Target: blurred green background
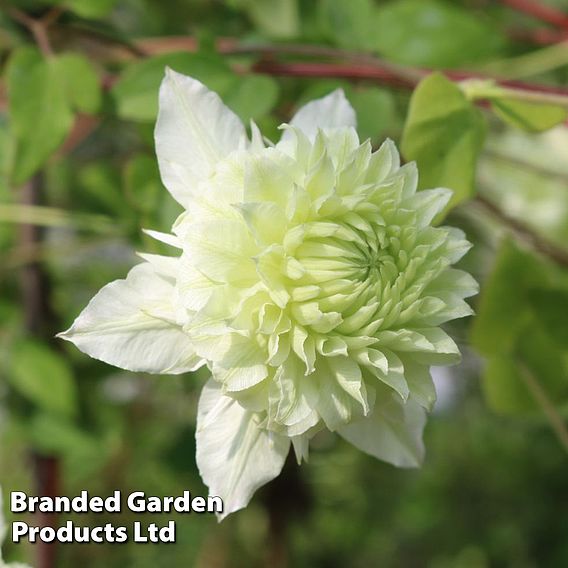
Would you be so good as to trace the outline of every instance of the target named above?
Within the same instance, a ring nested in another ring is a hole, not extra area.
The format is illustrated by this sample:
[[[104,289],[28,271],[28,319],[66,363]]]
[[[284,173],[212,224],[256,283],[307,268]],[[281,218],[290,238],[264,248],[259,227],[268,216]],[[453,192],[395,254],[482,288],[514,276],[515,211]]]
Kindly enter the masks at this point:
[[[142,234],[143,227],[167,232],[181,210],[160,183],[153,146],[158,87],[166,65],[202,80],[247,122],[252,118],[271,140],[278,140],[278,127],[300,104],[342,85],[358,114],[360,135],[377,145],[388,136],[401,145],[404,159],[417,159],[425,186],[447,185],[457,192],[446,222],[464,229],[475,246],[461,264],[481,282],[481,295],[472,301],[478,314],[449,328],[465,354],[460,367],[432,370],[440,398],[425,433],[427,459],[421,471],[398,470],[361,453],[330,433],[316,437],[308,465],[287,464],[284,474],[256,495],[249,507],[218,524],[212,516],[178,515],[176,545],[102,544],[58,545],[56,552],[5,542],[4,557],[43,567],[309,567],[568,567],[568,446],[566,426],[568,390],[568,132],[565,124],[568,95],[568,30],[566,1],[412,0],[25,0],[0,2],[0,479],[4,490],[57,491],[66,495],[143,491],[150,495],[207,494],[194,465],[196,402],[207,373],[164,378],[124,372],[91,359],[52,336],[67,327],[99,288],[124,274],[138,261],[134,251],[169,252]],[[550,92],[558,99],[526,104],[506,98],[466,97],[456,81],[479,74],[507,81],[524,92]],[[78,524],[131,524],[135,517],[125,512],[122,516],[76,515]],[[453,83],[436,74],[420,82],[432,70],[445,71]]]

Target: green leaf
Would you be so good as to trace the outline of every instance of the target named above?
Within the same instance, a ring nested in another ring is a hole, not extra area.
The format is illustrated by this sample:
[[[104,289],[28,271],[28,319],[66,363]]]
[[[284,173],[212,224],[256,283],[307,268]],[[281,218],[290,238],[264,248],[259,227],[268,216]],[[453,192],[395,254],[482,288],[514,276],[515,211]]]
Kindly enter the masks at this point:
[[[566,121],[568,117],[568,109],[558,106],[548,104],[532,103],[508,99],[494,99],[491,104],[493,109],[498,116],[508,124],[529,132],[542,132]]]
[[[163,192],[156,160],[152,157],[142,154],[133,157],[128,163],[124,172],[124,181],[127,197],[135,208],[146,213],[150,213],[156,211],[159,203],[159,199]]]
[[[72,417],[77,411],[77,394],[72,372],[64,357],[41,343],[30,340],[23,340],[15,345],[12,354],[8,377],[10,383],[15,390],[45,411]]]
[[[69,106],[64,86],[60,76],[59,67],[55,59],[45,60],[35,48],[23,47],[15,51],[9,61],[6,76],[10,110],[10,124],[16,143],[12,175],[14,184],[21,184],[31,177],[63,142],[72,125],[73,116]]]
[[[445,2],[434,0],[403,0],[396,2],[389,2],[379,7],[374,32],[376,49],[384,56],[393,61],[404,64],[439,68],[452,67],[496,57],[502,50],[504,43],[494,28],[475,16],[472,12]]]
[[[540,411],[540,407],[528,388],[522,375],[522,365],[526,366],[551,401],[559,406],[568,400],[568,368],[566,356],[554,343],[548,332],[534,321],[523,328],[516,341],[515,353],[507,355],[494,355],[489,360],[483,376],[483,389],[489,405],[497,412],[505,414],[524,414],[528,412]]]
[[[544,390],[551,401],[559,405],[568,400],[568,354],[565,350],[559,349],[553,340],[549,330],[542,326],[535,317],[532,322],[520,333],[517,341],[516,354],[517,359],[527,367]]]
[[[79,428],[73,421],[63,417],[43,412],[39,412],[26,423],[26,430],[29,442],[37,452],[49,455],[63,456],[67,470],[73,472],[74,476],[87,478],[98,472],[108,458],[109,446],[105,440]]]
[[[251,75],[241,78],[239,78],[234,86],[224,98],[224,101],[245,123],[252,119],[256,120],[268,114],[273,108],[277,102],[279,91],[278,84],[273,78],[262,75]]]
[[[392,125],[395,114],[395,108],[394,99],[391,93],[382,89],[375,87],[371,87],[363,89],[351,89],[347,95],[356,112],[358,129],[359,135],[362,140],[369,138],[376,143],[384,133]]]
[[[472,331],[472,344],[483,354],[489,358],[483,377],[484,390],[488,403],[495,411],[508,414],[523,413],[539,409],[523,379],[520,364],[527,367],[553,402],[560,403],[568,399],[568,359],[558,343],[559,332],[564,334],[562,316],[568,306],[568,293],[548,288],[555,278],[553,268],[531,253],[520,249],[510,241],[504,241],[491,274],[485,284]],[[558,313],[553,312],[555,305]]]
[[[317,4],[319,10],[318,17],[324,35],[337,45],[347,49],[370,49],[374,47],[375,39],[374,29],[375,9],[372,0],[351,0],[347,2],[343,0],[323,0]]]
[[[71,421],[62,417],[58,417],[47,413],[39,413],[29,422],[29,434],[31,441],[35,448],[46,453],[53,454],[69,454],[77,452],[84,452],[93,447],[97,447],[97,441],[86,433],[78,429],[76,425]]]
[[[490,408],[496,412],[503,414],[517,414],[536,411],[537,404],[525,384],[521,376],[518,362],[511,357],[494,356],[488,360],[482,376],[482,386],[485,399]]]
[[[530,304],[537,318],[549,333],[551,337],[558,346],[568,350],[568,290],[564,289],[542,288],[529,290],[528,296]]]
[[[532,319],[532,313],[529,301],[529,291],[533,288],[547,283],[549,270],[546,264],[534,255],[517,247],[511,240],[505,240],[502,245],[492,271],[483,288],[472,330],[472,342],[482,354],[498,356],[512,353],[516,345],[517,337]]]
[[[109,14],[119,1],[117,0],[64,0],[62,3],[78,15],[87,18],[92,18],[94,19],[103,17]]]
[[[130,217],[132,212],[126,207],[126,202],[121,187],[119,174],[115,168],[105,161],[93,162],[82,168],[79,173],[77,189],[82,190],[81,197],[81,201],[85,202],[87,197],[91,199],[90,209],[100,208],[102,212],[111,213],[118,219],[124,220]]]
[[[70,104],[75,110],[89,114],[95,114],[100,107],[101,99],[101,90],[98,76],[89,61],[83,56],[77,53],[67,53],[57,57],[54,62],[58,68],[61,79],[63,82],[67,97]]]
[[[427,188],[443,186],[454,190],[449,208],[474,195],[474,180],[477,161],[484,142],[486,127],[480,111],[467,99],[458,86],[441,74],[435,73],[424,79],[415,90],[412,96],[402,139],[401,148],[406,160],[416,160],[420,173],[420,188]]]
[[[234,83],[236,78],[224,61],[215,55],[195,54],[184,52],[176,52],[157,56],[133,63],[126,67],[120,79],[113,88],[111,93],[115,101],[117,114],[122,118],[137,121],[155,121],[158,108],[158,91],[167,65],[176,71],[192,76],[199,80],[222,96],[227,93]]]
[[[300,24],[298,6],[298,0],[232,0],[232,4],[236,7],[245,10],[260,32],[265,34],[270,37],[279,38],[289,38],[299,35]]]

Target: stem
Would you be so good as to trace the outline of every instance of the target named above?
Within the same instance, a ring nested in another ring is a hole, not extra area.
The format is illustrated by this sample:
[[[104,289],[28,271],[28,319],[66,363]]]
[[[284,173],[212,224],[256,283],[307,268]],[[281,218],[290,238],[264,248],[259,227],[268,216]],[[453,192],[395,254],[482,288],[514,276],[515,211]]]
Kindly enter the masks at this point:
[[[264,566],[272,568],[285,568],[290,565],[288,545],[288,533],[291,522],[296,518],[305,519],[311,509],[311,496],[301,474],[292,451],[291,451],[286,460],[282,473],[266,487],[264,501],[269,518],[267,552]]]
[[[29,334],[49,341],[53,336],[54,317],[49,302],[49,280],[40,262],[33,262],[24,266],[21,271],[21,283],[22,303],[25,329]],[[39,495],[43,495],[53,497],[57,494],[59,471],[57,458],[41,456],[34,454],[33,458]],[[23,207],[37,207],[42,201],[43,178],[42,173],[38,173],[21,188],[21,202]],[[19,242],[22,247],[34,247],[42,244],[43,233],[41,228],[35,225],[25,223],[20,226]],[[38,568],[55,568],[56,548],[55,542],[50,544],[42,543],[37,544]],[[56,517],[52,515],[39,515],[39,526],[56,526]]]
[[[565,32],[561,42],[553,45],[511,58],[483,65],[481,70],[491,76],[499,77],[499,79],[518,78],[533,76],[555,70],[568,64],[568,39]]]
[[[529,90],[513,86],[500,85],[491,79],[479,79],[473,78],[461,81],[459,85],[466,97],[472,101],[509,99],[532,104],[546,104],[568,108],[568,94],[564,93],[546,92],[534,90]]]
[[[561,11],[548,5],[544,5],[534,0],[502,0],[502,3],[517,11],[535,18],[541,21],[552,25],[558,28],[568,29],[568,16]]]
[[[59,493],[59,461],[56,457],[34,454],[33,457],[35,468],[37,491],[37,496],[46,496],[52,498],[56,497]],[[37,568],[55,568],[57,551],[55,541],[48,543],[39,540],[37,544],[37,553],[38,561]],[[38,526],[43,527],[50,527],[57,530],[57,515],[53,513],[47,513],[37,512]]]
[[[8,204],[4,205],[0,204],[0,222],[9,223],[21,223],[25,227],[39,226],[46,227],[75,227],[88,230],[106,233],[116,233],[116,226],[111,219],[103,215],[98,214],[78,213],[72,213],[67,210],[44,206],[28,204]],[[33,242],[38,242],[37,239]]]
[[[217,51],[224,55],[248,54],[261,56],[259,60],[247,69],[237,71],[264,73],[272,75],[313,78],[320,77],[345,79],[353,81],[374,81],[390,87],[411,90],[432,71],[428,69],[414,68],[392,64],[368,54],[325,47],[298,44],[272,45],[243,43],[233,38],[220,38],[216,45]],[[459,71],[445,72],[448,78],[456,82],[471,80],[492,82],[493,87],[508,88],[507,96],[526,100],[565,105],[568,98],[568,90],[556,86],[533,84],[510,80],[506,80],[496,83],[491,75]],[[198,43],[194,37],[174,37],[167,38],[153,38],[140,40],[127,48],[121,44],[122,52],[114,51],[113,61],[141,57],[180,50],[197,51]],[[275,56],[293,56],[308,58],[326,58],[332,61],[277,61]],[[102,81],[103,88],[108,89],[117,77],[112,75],[105,75]],[[116,45],[117,41],[105,36],[101,40]],[[538,93],[538,96],[524,96],[526,92]],[[0,97],[0,109],[5,105],[5,99]],[[491,95],[496,96],[494,89]],[[25,13],[23,17],[29,20]],[[540,96],[547,94],[552,96]]]
[[[24,12],[14,7],[10,7],[6,10],[10,17],[24,26],[31,32],[38,47],[45,57],[50,57],[54,55],[47,32],[47,27],[57,19],[61,13],[58,9],[53,15],[51,11],[46,17],[45,20],[37,20],[29,16]]]
[[[419,81],[429,72],[387,62],[369,53],[358,51],[352,51],[325,46],[306,44],[265,44],[240,42],[232,38],[222,38],[217,42],[216,49],[220,54],[229,55],[259,55],[265,59],[263,64],[268,64],[274,56],[291,55],[312,58],[322,58],[347,61],[356,65],[366,64],[376,68],[380,67],[398,77],[405,78],[414,83]],[[137,44],[142,51],[153,54],[167,52],[173,49],[187,49],[191,51],[197,51],[198,45],[195,38],[173,37],[175,38],[152,38],[140,40]]]
[[[41,20],[46,28],[52,25],[65,13],[66,9],[64,6],[53,6]]]
[[[53,319],[51,310],[48,302],[49,292],[49,283],[42,266],[38,263],[30,263],[21,270],[21,278],[22,304],[24,311],[25,327],[29,334],[52,338],[51,323]],[[43,183],[43,178],[41,174],[37,174],[21,188],[21,207],[31,209],[39,207],[41,199],[41,190]],[[20,227],[19,243],[23,247],[35,247],[43,242],[43,229],[37,225],[24,221]]]
[[[373,59],[373,63],[332,63],[310,62],[281,62],[262,59],[252,66],[251,71],[273,75],[311,78],[315,77],[336,78],[360,81],[366,80],[379,82],[390,87],[406,89],[414,89],[421,79],[427,76],[432,70],[425,69],[409,68],[387,64],[377,59]],[[450,79],[460,84],[462,88],[471,90],[471,95],[478,99],[502,97],[524,98],[528,102],[538,102],[563,106],[568,104],[568,91],[554,86],[529,84],[524,82],[508,80],[498,83],[493,79],[486,76],[458,71],[449,71],[444,74]]]
[[[563,267],[568,267],[568,251],[553,244],[536,233],[530,228],[518,220],[511,217],[504,212],[495,204],[483,196],[479,194],[474,198],[474,202],[481,206],[485,210],[520,237],[531,245],[534,249]]]
[[[557,94],[523,90],[512,88],[503,87],[499,96],[492,98],[503,99],[511,99],[529,103],[542,104],[546,104],[568,108],[568,95]]]
[[[544,46],[549,46],[568,40],[568,31],[555,29],[539,28],[540,29],[528,30],[518,30],[520,29],[509,30],[508,35],[514,40]]]
[[[561,446],[568,452],[568,429],[562,417],[549,397],[545,390],[531,371],[524,363],[519,362],[519,367],[521,376],[525,384],[533,397],[538,403],[542,409]]]
[[[370,80],[377,81],[395,88],[412,89],[419,82],[419,78],[410,78],[384,66],[372,65],[338,64],[307,62],[281,63],[274,61],[262,60],[252,66],[252,72],[264,73],[272,75],[300,77],[340,78],[354,80]],[[426,72],[420,75],[427,76]]]
[[[514,156],[492,149],[488,149],[483,151],[485,155],[492,159],[508,163],[513,166],[519,167],[532,173],[563,183],[568,189],[568,174],[542,167],[534,163],[522,160]]]

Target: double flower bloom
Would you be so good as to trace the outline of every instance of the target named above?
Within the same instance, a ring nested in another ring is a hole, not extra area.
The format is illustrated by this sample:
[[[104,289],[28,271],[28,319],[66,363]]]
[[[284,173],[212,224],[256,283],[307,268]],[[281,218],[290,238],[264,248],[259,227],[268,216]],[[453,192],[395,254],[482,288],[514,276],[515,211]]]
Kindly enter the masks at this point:
[[[142,254],[143,262],[132,269],[126,279],[110,283],[97,294],[67,332],[60,335],[91,356],[131,371],[180,374],[207,365],[212,374],[199,399],[197,434],[197,464],[211,494],[224,498],[223,516],[246,506],[256,489],[279,474],[292,444],[298,462],[307,459],[309,440],[323,428],[335,431],[365,452],[401,467],[418,466],[423,458],[422,429],[436,397],[428,366],[458,362],[460,351],[439,325],[472,313],[464,298],[475,294],[478,286],[468,273],[451,268],[471,247],[459,229],[431,226],[432,221],[445,207],[452,193],[445,189],[417,191],[417,170],[413,163],[401,167],[397,150],[388,140],[374,153],[368,141],[360,144],[355,128],[355,113],[340,90],[303,106],[284,129],[277,145],[268,144],[253,123],[249,140],[243,125],[216,95],[198,81],[168,70],[160,91],[160,109],[156,130],[156,147],[163,183],[185,210],[169,234],[148,232],[181,252],[171,256]]]

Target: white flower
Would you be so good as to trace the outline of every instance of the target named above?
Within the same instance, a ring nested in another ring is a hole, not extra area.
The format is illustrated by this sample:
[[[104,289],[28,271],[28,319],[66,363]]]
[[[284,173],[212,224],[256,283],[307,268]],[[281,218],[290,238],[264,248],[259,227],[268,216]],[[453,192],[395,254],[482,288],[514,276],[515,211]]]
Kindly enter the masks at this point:
[[[156,373],[186,373],[206,364],[212,373],[199,402],[197,432],[197,464],[210,492],[225,499],[224,515],[246,506],[256,489],[279,474],[292,443],[299,462],[308,456],[308,442],[322,427],[335,431],[367,453],[402,467],[419,466],[423,456],[422,431],[435,396],[428,365],[456,363],[460,355],[454,342],[437,326],[472,312],[463,299],[476,293],[477,285],[467,273],[450,268],[470,247],[460,230],[430,227],[431,219],[445,207],[451,192],[441,189],[416,192],[417,174],[414,163],[400,167],[397,150],[389,140],[373,153],[369,141],[360,144],[355,128],[355,113],[340,90],[304,106],[284,129],[280,143],[267,146],[253,123],[251,141],[238,117],[200,82],[168,70],[160,91],[160,110],[156,130],[156,147],[163,183],[186,210],[176,222],[171,236],[149,231],[150,235],[182,250],[176,257],[141,255],[145,262],[133,268],[126,278],[109,284],[100,291],[63,336],[91,356],[126,369]]]

